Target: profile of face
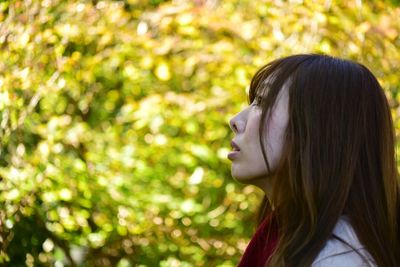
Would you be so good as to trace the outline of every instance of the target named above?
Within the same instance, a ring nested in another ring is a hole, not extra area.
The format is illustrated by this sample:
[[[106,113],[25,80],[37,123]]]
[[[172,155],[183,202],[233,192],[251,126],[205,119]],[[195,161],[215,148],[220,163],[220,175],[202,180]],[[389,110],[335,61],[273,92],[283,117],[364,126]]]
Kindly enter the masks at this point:
[[[257,101],[258,96],[256,96],[253,103],[238,113],[230,121],[230,127],[235,135],[232,141],[232,151],[228,154],[228,158],[232,161],[231,169],[232,177],[241,183],[258,185],[260,180],[270,176],[262,152],[259,135],[259,131],[262,108]],[[274,171],[281,157],[284,139],[284,132],[288,123],[288,103],[289,101],[287,83],[285,83],[278,94],[275,104],[269,112],[271,112],[271,119],[265,121],[263,130],[264,136],[265,151],[272,172]]]

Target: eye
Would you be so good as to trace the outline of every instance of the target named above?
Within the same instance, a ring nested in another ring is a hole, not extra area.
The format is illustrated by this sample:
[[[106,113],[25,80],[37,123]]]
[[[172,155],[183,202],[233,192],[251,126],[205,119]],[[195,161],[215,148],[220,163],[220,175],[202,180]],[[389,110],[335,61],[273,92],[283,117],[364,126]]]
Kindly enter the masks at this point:
[[[256,96],[254,99],[254,104],[256,105],[260,105],[262,101],[262,97],[260,96]]]

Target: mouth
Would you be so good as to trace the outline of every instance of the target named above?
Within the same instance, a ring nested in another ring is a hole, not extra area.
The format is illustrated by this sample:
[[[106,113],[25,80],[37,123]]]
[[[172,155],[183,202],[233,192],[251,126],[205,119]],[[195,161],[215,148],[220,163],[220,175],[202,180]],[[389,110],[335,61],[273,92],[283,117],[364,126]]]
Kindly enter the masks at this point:
[[[232,140],[231,142],[231,146],[234,152],[235,151],[240,151],[240,149],[238,145]]]
[[[232,151],[227,155],[228,159],[232,161],[239,157],[240,153],[240,150],[234,150]]]

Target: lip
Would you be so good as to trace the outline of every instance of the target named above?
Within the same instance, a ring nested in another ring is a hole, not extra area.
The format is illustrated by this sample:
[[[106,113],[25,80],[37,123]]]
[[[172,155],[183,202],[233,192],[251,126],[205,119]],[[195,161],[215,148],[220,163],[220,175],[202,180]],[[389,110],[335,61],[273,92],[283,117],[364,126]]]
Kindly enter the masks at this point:
[[[231,142],[231,146],[234,150],[235,151],[240,151],[240,149],[238,145],[232,140]]]
[[[227,156],[229,160],[233,160],[239,156],[240,152],[241,151],[232,151],[227,155],[229,156]]]

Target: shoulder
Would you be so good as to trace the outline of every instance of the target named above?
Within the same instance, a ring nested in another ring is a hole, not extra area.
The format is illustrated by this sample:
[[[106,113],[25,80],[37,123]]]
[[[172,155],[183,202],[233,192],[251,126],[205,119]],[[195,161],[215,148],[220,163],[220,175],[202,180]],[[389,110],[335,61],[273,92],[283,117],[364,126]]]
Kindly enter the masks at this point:
[[[359,267],[376,267],[377,265],[371,260],[365,261],[358,253],[353,250],[349,250],[342,253],[334,253],[331,255],[315,260],[311,267],[342,267],[346,266]],[[368,253],[364,248],[356,250],[368,259],[371,259],[366,254]]]
[[[351,245],[351,247],[341,241],[337,239],[332,236],[326,243],[322,250],[320,252],[311,267],[328,267],[326,266],[335,267],[352,266],[356,267],[367,266],[376,266],[371,256],[368,252],[359,241],[355,232],[346,216],[341,216],[334,229],[332,233],[345,241]],[[368,259],[367,263],[363,258]]]

